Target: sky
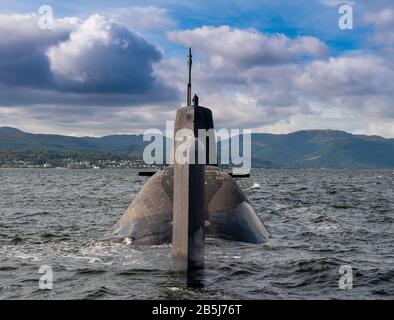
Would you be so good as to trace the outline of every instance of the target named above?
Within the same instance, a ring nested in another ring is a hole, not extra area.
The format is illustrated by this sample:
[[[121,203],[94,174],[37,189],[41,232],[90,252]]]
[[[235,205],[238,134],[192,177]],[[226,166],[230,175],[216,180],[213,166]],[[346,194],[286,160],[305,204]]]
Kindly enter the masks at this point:
[[[101,136],[110,134],[141,133],[150,128],[164,129],[166,121],[173,120],[177,108],[185,104],[187,76],[187,47],[191,45],[193,53],[192,91],[199,96],[201,105],[212,108],[216,128],[239,129],[250,129],[254,132],[284,133],[310,129],[329,129],[342,130],[357,134],[378,135],[394,139],[394,0],[302,0],[298,1],[270,0],[185,1],[75,0],[62,1],[54,0],[38,1],[0,0],[0,126],[9,126],[35,133],[51,133],[81,136]],[[342,16],[339,9],[344,3],[351,7],[353,14],[352,29],[340,29],[339,22]],[[47,19],[47,11],[41,11],[43,4],[53,12],[53,20]]]

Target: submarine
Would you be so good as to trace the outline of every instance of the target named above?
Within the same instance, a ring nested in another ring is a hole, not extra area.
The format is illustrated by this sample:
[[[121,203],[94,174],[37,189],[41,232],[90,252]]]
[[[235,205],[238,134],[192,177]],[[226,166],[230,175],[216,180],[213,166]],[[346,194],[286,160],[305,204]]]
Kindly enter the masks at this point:
[[[219,168],[216,161],[212,161],[212,152],[216,157],[216,141],[213,135],[213,141],[206,140],[207,145],[212,144],[209,148],[200,149],[195,146],[200,142],[197,137],[200,129],[210,130],[214,128],[212,111],[208,108],[199,105],[199,100],[196,94],[191,100],[191,78],[192,56],[189,48],[188,62],[189,70],[189,80],[187,86],[187,105],[177,110],[174,129],[173,150],[173,156],[181,142],[176,137],[178,132],[187,129],[191,132],[192,146],[189,151],[197,160],[201,156],[207,160],[202,163],[180,163],[176,162],[164,169],[149,173],[145,172],[140,174],[150,176],[145,184],[115,225],[112,234],[121,239],[128,238],[131,244],[142,245],[159,245],[172,243],[172,252],[179,270],[187,270],[192,276],[194,270],[202,270],[204,263],[204,245],[205,237],[209,237],[256,244],[262,243],[271,237],[269,232],[244,193],[235,181],[236,175],[232,175]],[[188,277],[188,284],[192,284],[196,277]]]
[[[178,109],[176,113],[172,151],[174,164],[156,172],[139,174],[151,176],[115,225],[113,232],[118,238],[131,240],[131,244],[140,245],[154,245],[171,244],[175,271],[185,275],[187,287],[202,287],[204,282],[205,242],[206,236],[216,238],[256,244],[260,244],[271,237],[269,232],[244,193],[234,180],[234,176],[223,171],[217,164],[215,135],[206,135],[201,140],[200,131],[213,132],[214,126],[212,110],[199,105],[197,94],[191,100],[191,78],[192,56],[189,48],[188,62],[189,68],[189,80],[187,86],[187,105]]]

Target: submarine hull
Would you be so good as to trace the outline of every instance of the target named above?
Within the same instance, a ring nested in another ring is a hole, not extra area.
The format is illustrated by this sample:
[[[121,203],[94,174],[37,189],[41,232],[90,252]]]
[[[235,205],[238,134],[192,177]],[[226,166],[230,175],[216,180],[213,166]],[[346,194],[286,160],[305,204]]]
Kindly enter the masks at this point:
[[[205,166],[205,200],[204,204],[205,212],[206,236],[236,241],[259,244],[270,238],[270,234],[258,216],[245,195],[230,175],[214,166]],[[173,198],[174,174],[174,167],[169,167],[156,173],[149,179],[124,213],[114,227],[114,234],[120,238],[129,238],[133,244],[142,245],[160,245],[172,242]]]

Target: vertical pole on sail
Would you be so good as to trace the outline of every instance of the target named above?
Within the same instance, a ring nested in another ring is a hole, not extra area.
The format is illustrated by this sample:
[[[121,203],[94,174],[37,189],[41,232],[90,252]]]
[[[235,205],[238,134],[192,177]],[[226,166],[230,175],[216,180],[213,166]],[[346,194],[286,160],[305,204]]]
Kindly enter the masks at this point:
[[[187,106],[191,106],[191,77],[192,59],[191,49],[189,46],[188,61],[188,78],[187,95]]]

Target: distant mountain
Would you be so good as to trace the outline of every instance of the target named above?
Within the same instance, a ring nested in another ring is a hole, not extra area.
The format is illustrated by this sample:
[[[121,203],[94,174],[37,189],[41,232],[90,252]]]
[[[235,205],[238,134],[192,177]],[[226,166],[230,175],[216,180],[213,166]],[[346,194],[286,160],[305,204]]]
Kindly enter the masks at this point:
[[[26,151],[43,150],[62,152],[106,152],[116,154],[126,154],[130,156],[140,156],[147,143],[143,141],[142,135],[114,135],[97,138],[93,137],[75,137],[59,135],[45,134],[33,134],[24,132],[18,129],[6,127],[0,127],[0,150]]]
[[[274,134],[258,133],[252,134],[252,162],[254,166],[271,167],[304,168],[394,168],[394,139],[387,139],[377,136],[354,135],[346,132],[333,130],[305,130],[287,134]],[[105,152],[117,155],[126,155],[136,157],[142,157],[142,153],[148,142],[144,142],[142,135],[111,135],[98,138],[88,137],[74,137],[58,135],[27,133],[14,128],[0,127],[0,151],[4,152],[8,150],[17,151],[29,151],[40,150],[60,152]]]
[[[387,139],[377,136],[354,135],[346,132],[333,130],[308,130],[304,131],[298,131],[293,133],[276,135],[272,134],[252,134],[252,161],[255,165],[266,162],[270,162],[283,167],[312,168],[394,168],[394,139]]]

